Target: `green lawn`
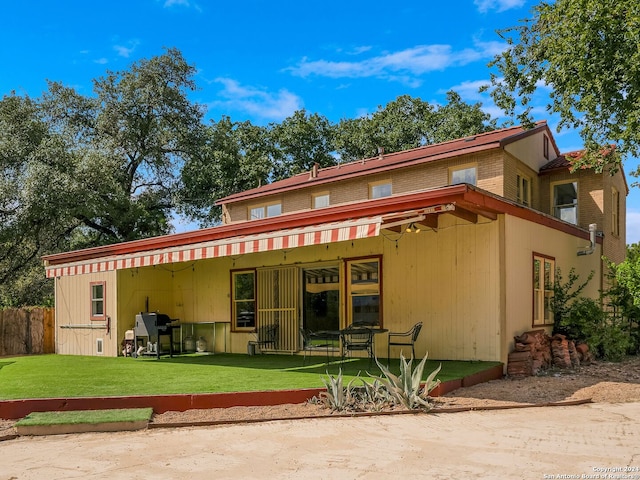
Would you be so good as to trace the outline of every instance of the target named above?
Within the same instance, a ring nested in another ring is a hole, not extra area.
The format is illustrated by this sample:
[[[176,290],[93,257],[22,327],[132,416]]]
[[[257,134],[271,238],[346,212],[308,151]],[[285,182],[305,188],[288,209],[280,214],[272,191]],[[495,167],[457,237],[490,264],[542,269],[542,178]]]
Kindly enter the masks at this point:
[[[361,377],[368,378],[367,371],[379,376],[380,372],[375,364],[370,370],[367,359],[348,360],[341,366],[338,356],[328,366],[324,363],[326,357],[308,357],[304,367],[302,357],[290,355],[261,355],[251,356],[239,354],[193,355],[162,357],[159,361],[153,357],[136,358],[53,355],[42,355],[0,358],[0,400],[37,398],[115,396],[283,390],[303,388],[324,387],[321,378],[328,374],[337,375],[341,367],[347,381],[360,372]],[[437,378],[443,381],[459,378],[493,367],[498,362],[475,362],[447,361],[442,363],[442,369]],[[429,360],[424,372],[425,377],[439,365],[439,361]],[[399,371],[399,362],[396,358],[391,363],[392,371]]]
[[[69,411],[39,412],[33,412],[28,415],[16,423],[16,426],[42,426],[80,424],[90,424],[120,422],[129,422],[148,421],[151,417],[153,413],[153,408],[137,408],[135,409],[91,410]]]

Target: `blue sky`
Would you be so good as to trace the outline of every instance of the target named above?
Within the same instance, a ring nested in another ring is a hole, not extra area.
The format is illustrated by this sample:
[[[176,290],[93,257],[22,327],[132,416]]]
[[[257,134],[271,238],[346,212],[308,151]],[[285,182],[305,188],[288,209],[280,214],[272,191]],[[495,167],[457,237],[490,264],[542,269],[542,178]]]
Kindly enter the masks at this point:
[[[126,70],[133,61],[162,54],[164,47],[178,47],[188,62],[196,66],[198,90],[191,99],[207,106],[209,119],[218,120],[224,114],[236,121],[250,120],[254,125],[280,121],[299,109],[323,115],[334,122],[371,113],[404,93],[432,103],[445,103],[445,93],[453,88],[468,102],[482,102],[486,111],[499,118],[500,114],[486,94],[478,94],[478,87],[489,80],[488,63],[505,45],[495,31],[516,25],[519,20],[529,16],[533,2],[522,0],[451,0],[447,2],[405,1],[395,5],[375,0],[306,2],[280,1],[132,0],[103,2],[34,0],[22,2],[3,2],[0,35],[0,96],[15,90],[17,94],[38,97],[46,88],[46,79],[59,81],[85,95],[91,95],[92,81],[110,70]],[[544,108],[546,91],[539,92],[539,108],[535,110],[536,120],[547,119],[563,152],[580,149],[582,144],[576,132],[555,133],[557,119],[546,114]],[[640,242],[640,188],[633,187],[627,199],[627,243]],[[638,167],[638,159],[628,159],[625,170],[630,171]],[[630,184],[637,179],[627,176]]]

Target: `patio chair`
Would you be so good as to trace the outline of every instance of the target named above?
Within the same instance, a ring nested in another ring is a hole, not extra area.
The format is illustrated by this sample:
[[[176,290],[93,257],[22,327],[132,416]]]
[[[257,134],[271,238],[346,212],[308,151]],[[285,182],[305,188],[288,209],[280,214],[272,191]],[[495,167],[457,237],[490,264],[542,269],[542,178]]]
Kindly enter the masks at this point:
[[[389,332],[387,363],[389,362],[390,356],[390,346],[411,346],[412,350],[412,358],[416,358],[415,355],[415,343],[418,337],[422,327],[423,322],[418,322],[409,330],[405,332]]]
[[[251,344],[257,345],[261,351],[264,349],[277,349],[278,343],[278,339],[279,321],[277,320],[272,324],[264,325],[258,328],[256,332],[257,337],[256,341],[248,342]]]
[[[302,337],[303,341],[302,345],[304,353],[303,365],[305,365],[306,361],[307,352],[311,352],[323,350],[326,351],[327,359],[327,364],[329,360],[329,348],[334,345],[326,339],[319,339],[315,338],[313,332],[307,329],[300,328],[300,333]]]
[[[342,361],[343,363],[346,355],[350,356],[353,351],[362,351],[366,352],[369,359],[369,365],[372,366],[373,354],[373,334],[370,329],[351,325],[343,330],[341,330],[342,356]]]

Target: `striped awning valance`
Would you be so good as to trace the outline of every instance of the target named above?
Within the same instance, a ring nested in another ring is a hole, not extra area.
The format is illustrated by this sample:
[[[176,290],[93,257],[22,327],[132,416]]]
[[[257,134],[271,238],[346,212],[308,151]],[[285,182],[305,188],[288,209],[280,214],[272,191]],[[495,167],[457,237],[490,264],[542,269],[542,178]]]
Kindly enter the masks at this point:
[[[252,235],[238,236],[202,243],[185,245],[159,250],[153,250],[93,259],[84,261],[46,266],[47,278],[101,272],[191,261],[272,251],[373,237],[379,235],[381,221],[380,217],[356,219]]]

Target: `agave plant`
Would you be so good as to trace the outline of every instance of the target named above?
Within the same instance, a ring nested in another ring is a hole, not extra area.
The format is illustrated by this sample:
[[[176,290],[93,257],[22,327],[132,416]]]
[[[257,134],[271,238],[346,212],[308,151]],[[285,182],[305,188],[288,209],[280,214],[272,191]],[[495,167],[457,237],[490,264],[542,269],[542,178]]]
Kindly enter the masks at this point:
[[[375,377],[387,390],[396,403],[403,405],[406,409],[431,409],[432,405],[428,395],[431,390],[439,385],[440,381],[434,379],[441,369],[442,364],[430,374],[424,383],[424,387],[421,387],[421,381],[428,354],[426,354],[420,363],[412,370],[413,358],[406,360],[401,353],[400,362],[400,375],[396,376],[376,359],[376,363],[385,377]]]
[[[343,384],[343,378],[342,371],[340,368],[338,375],[335,377],[331,375],[327,372],[328,379],[321,378],[327,389],[326,393],[321,391],[320,395],[323,400],[332,410],[343,411],[353,404],[352,383],[359,378],[359,374],[348,383],[345,388]]]

